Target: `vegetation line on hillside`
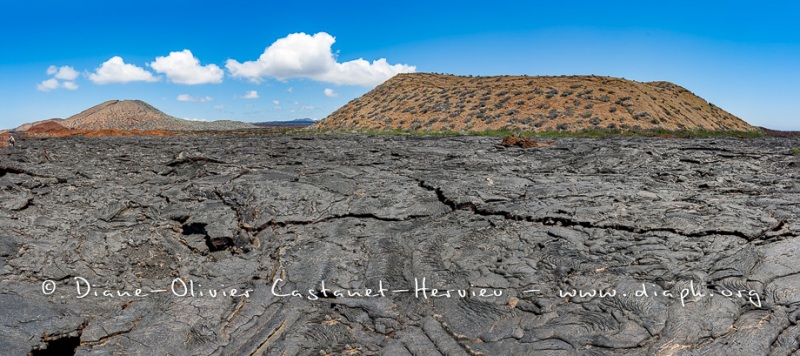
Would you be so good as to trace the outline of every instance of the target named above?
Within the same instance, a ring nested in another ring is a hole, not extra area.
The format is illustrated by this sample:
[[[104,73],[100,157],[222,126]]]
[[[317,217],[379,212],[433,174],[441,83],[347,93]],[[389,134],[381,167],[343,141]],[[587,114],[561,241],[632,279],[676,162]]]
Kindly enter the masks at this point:
[[[453,131],[434,131],[394,129],[386,130],[367,129],[363,130],[343,129],[299,129],[285,132],[290,133],[349,134],[382,135],[404,135],[427,136],[508,136],[514,135],[526,137],[576,137],[580,138],[625,137],[641,136],[648,137],[684,138],[719,137],[752,138],[768,136],[764,133],[759,131],[725,131],[703,130],[667,130],[663,129],[641,130],[632,130],[590,129],[572,132],[566,131],[547,131],[541,132],[496,130],[459,132]]]

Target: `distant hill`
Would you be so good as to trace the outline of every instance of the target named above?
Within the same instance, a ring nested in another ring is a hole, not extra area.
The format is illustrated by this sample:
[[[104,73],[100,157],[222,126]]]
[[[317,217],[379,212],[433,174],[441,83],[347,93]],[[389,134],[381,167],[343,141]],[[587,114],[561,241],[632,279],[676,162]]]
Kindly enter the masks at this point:
[[[158,130],[129,130],[107,129],[94,130],[80,129],[69,129],[60,124],[64,121],[45,120],[40,122],[34,123],[23,131],[19,131],[21,138],[34,138],[80,136],[172,136],[176,135],[176,131]]]
[[[664,129],[668,130],[699,129],[719,131],[752,131],[759,130],[741,119],[710,103],[678,85],[667,82],[653,82],[643,83],[618,78],[595,76],[516,76],[470,77],[423,73],[398,74],[359,98],[353,100],[313,126],[319,128],[387,129],[466,131],[507,130],[532,131],[578,131],[586,129]]]
[[[253,123],[253,125],[261,127],[304,127],[312,125],[318,121],[311,119],[306,118],[304,119],[298,119],[287,121],[273,121],[265,122]]]
[[[44,124],[52,122],[57,123],[59,123],[65,119],[57,118],[53,118],[51,119],[50,119],[24,124],[14,129],[13,131],[26,131],[33,127],[37,125]]]
[[[766,135],[776,137],[800,137],[800,131],[786,131],[774,130],[762,127],[759,127]]]
[[[176,118],[166,114],[141,100],[109,100],[59,122],[63,126],[69,129],[86,130],[157,130],[180,131],[215,130],[225,130],[253,128],[256,126],[241,122],[224,120],[207,122],[203,121],[193,121]]]
[[[46,134],[59,133],[63,132],[67,130],[64,126],[60,124],[61,120],[56,121],[52,120],[46,120],[46,121],[34,123],[24,131],[28,134]]]

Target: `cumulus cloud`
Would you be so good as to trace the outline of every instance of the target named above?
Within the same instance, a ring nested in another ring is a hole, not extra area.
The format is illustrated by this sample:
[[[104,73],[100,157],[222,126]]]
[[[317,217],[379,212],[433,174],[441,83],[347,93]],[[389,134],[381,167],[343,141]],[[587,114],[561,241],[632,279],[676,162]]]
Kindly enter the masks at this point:
[[[37,90],[41,91],[46,92],[57,89],[62,88],[69,90],[74,90],[78,89],[78,85],[73,82],[60,82],[54,78],[46,80],[37,85]]]
[[[74,90],[78,89],[78,85],[73,82],[80,74],[73,68],[69,66],[65,66],[59,67],[52,65],[47,68],[46,73],[54,77],[43,81],[37,85],[37,90],[45,92],[61,88],[69,90]]]
[[[205,66],[200,65],[199,59],[195,58],[190,50],[186,49],[180,52],[171,52],[167,57],[157,57],[149,66],[158,73],[165,74],[168,79],[173,83],[190,85],[203,84],[218,84],[222,82],[224,72],[221,68],[214,64],[210,64]]]
[[[194,97],[188,94],[181,94],[177,96],[177,100],[179,101],[186,102],[204,102],[211,101],[214,99],[213,98],[209,96],[201,97]]]
[[[78,85],[73,82],[69,81],[65,81],[60,85],[64,88],[68,90],[74,90],[78,89]]]
[[[95,71],[89,75],[89,79],[96,84],[126,83],[135,81],[154,82],[161,79],[155,76],[143,68],[130,64],[124,63],[123,59],[118,56],[114,56],[99,67]]]
[[[79,73],[73,68],[69,66],[61,66],[60,68],[53,65],[47,68],[47,75],[53,75],[57,79],[69,81],[73,81],[78,77]]]
[[[258,99],[259,97],[258,93],[254,90],[250,90],[243,96],[242,97],[242,98],[247,99]]]
[[[37,90],[45,92],[53,90],[58,88],[59,87],[59,83],[57,79],[53,78],[43,81],[37,86]]]
[[[227,60],[226,67],[232,76],[246,79],[256,82],[261,82],[264,78],[271,77],[281,80],[285,80],[293,78],[306,78],[341,85],[375,86],[399,73],[414,72],[417,67],[404,64],[391,65],[383,58],[370,62],[360,59],[339,63],[332,52],[331,47],[335,41],[334,37],[324,32],[320,32],[313,35],[302,33],[291,34],[286,37],[279,39],[269,46],[257,60],[241,62],[231,59]]]
[[[329,88],[325,88],[323,92],[325,96],[330,97],[336,97],[339,95],[334,90]]]

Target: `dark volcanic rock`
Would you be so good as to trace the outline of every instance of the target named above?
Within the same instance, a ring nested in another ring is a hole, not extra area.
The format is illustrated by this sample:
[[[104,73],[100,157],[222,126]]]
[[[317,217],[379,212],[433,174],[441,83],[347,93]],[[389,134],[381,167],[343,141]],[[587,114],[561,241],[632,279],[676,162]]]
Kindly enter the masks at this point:
[[[247,137],[142,137],[27,140],[0,158],[0,344],[4,354],[21,354],[40,349],[106,354],[453,354],[520,355],[601,354],[789,354],[798,350],[800,310],[800,193],[796,157],[787,152],[800,144],[797,138],[667,140],[647,138],[557,139],[554,145],[533,150],[503,149],[497,138],[476,137],[346,136],[334,137],[251,136]]]

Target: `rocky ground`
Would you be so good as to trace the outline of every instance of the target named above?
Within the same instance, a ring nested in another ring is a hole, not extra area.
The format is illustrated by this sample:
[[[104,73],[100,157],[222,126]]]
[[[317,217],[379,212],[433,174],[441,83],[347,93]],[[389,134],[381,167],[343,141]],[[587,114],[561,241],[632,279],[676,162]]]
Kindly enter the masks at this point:
[[[800,146],[799,138],[723,139],[556,139],[554,145],[530,149],[501,147],[499,137],[422,138],[407,136],[268,136],[238,137],[85,137],[22,140],[16,148],[3,150],[0,159],[0,346],[4,354],[269,354],[433,355],[712,354],[786,355],[798,350],[800,331],[800,159],[790,148]]]

